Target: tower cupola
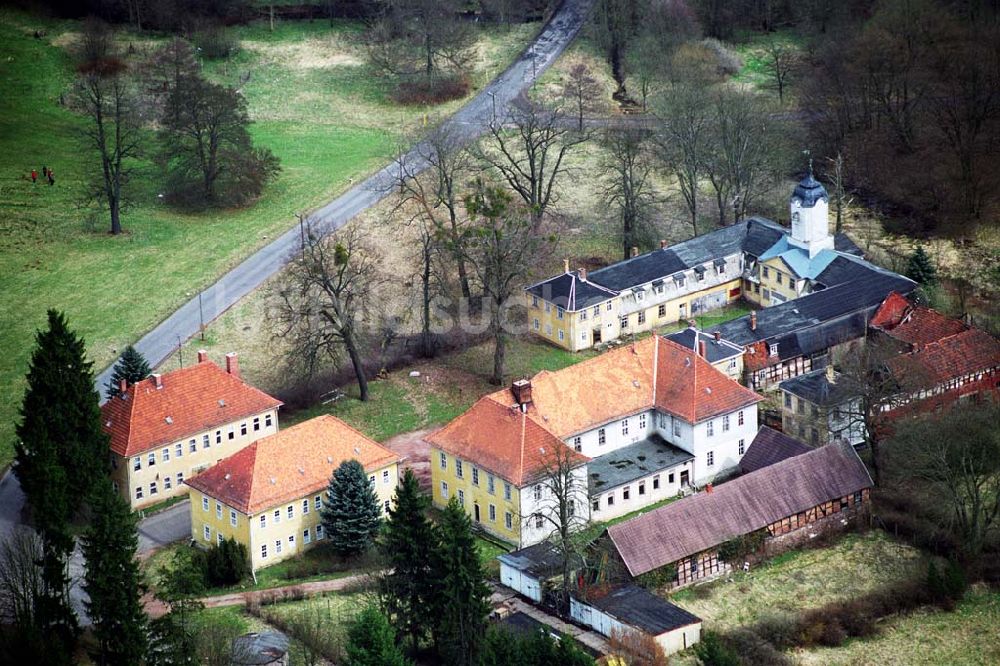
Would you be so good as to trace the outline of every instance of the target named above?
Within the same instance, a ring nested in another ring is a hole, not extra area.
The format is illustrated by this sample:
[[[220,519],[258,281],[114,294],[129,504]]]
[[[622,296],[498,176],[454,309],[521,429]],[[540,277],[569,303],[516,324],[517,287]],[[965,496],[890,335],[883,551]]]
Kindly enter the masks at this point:
[[[829,196],[822,184],[814,178],[811,159],[808,174],[796,186],[790,199],[790,209],[792,233],[789,242],[808,251],[811,258],[824,249],[833,249],[833,238],[829,232],[828,220]]]

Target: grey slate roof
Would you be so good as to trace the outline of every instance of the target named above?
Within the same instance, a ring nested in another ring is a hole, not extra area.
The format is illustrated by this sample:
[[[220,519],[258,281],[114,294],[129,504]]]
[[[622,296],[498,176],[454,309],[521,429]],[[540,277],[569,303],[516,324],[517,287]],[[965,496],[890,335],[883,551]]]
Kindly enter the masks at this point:
[[[754,257],[758,257],[769,249],[783,236],[789,233],[787,229],[772,221],[757,217],[750,217],[745,224],[746,232],[742,250]]]
[[[289,642],[287,636],[277,631],[264,632],[245,634],[235,639],[232,644],[232,664],[242,666],[262,666],[275,663],[288,653]]]
[[[741,472],[745,474],[759,470],[792,457],[806,453],[814,449],[800,441],[767,426],[762,426],[746,451],[739,464]]]
[[[562,558],[555,543],[543,541],[529,547],[503,554],[497,557],[499,561],[518,570],[540,579],[545,579],[560,571],[562,566]],[[579,566],[583,561],[579,561],[575,566]]]
[[[822,504],[872,487],[873,483],[863,462],[849,445],[829,444],[718,485],[712,492],[702,492],[676,501],[637,517],[609,527],[608,533],[616,549],[632,576],[636,576],[712,548],[731,538],[761,529],[772,523]]]
[[[608,300],[616,293],[593,283],[589,280],[580,280],[576,271],[556,276],[527,288],[527,292],[568,311],[577,311]]]
[[[812,208],[818,200],[829,202],[829,196],[824,186],[815,179],[810,168],[810,170],[806,177],[798,183],[793,192],[791,199],[800,201],[802,206],[806,208]]]
[[[660,249],[619,262],[590,273],[589,279],[613,290],[619,291],[650,282],[655,279],[664,277],[688,268],[687,264],[677,255],[673,248]]]
[[[658,471],[668,469],[694,459],[693,455],[667,442],[656,433],[648,438],[592,459],[587,466],[589,491],[592,496],[649,475]]]
[[[845,382],[838,382],[830,383],[825,368],[814,371],[780,382],[780,388],[819,406],[833,406],[840,405],[848,401],[854,396],[852,391]]]
[[[583,602],[600,610],[626,624],[637,628],[655,637],[669,631],[699,623],[701,619],[693,614],[636,585],[625,585],[613,590],[605,596]]]
[[[743,354],[743,348],[724,339],[716,341],[713,335],[707,334],[690,327],[664,337],[694,351],[698,351],[698,341],[705,341],[705,358],[712,364]]]

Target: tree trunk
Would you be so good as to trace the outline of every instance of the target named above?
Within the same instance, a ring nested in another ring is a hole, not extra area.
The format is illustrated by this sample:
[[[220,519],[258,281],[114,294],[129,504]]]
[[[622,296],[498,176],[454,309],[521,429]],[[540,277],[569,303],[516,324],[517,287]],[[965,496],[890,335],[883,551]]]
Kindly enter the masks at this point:
[[[494,363],[492,380],[495,385],[502,386],[504,379],[506,344],[506,334],[503,329],[500,314],[500,305],[496,305],[496,311],[493,317],[493,331],[495,347],[494,352]]]
[[[120,207],[117,200],[109,202],[111,221],[111,235],[118,235],[122,232],[120,218]]]
[[[429,237],[423,240],[423,254],[422,291],[422,302],[423,312],[421,350],[424,357],[432,357],[434,353],[431,337],[430,324],[430,293],[431,261],[432,257]]]
[[[361,356],[359,352],[352,328],[348,327],[343,330],[343,339],[354,369],[359,389],[360,399],[362,402],[369,400],[369,394],[368,383]]]

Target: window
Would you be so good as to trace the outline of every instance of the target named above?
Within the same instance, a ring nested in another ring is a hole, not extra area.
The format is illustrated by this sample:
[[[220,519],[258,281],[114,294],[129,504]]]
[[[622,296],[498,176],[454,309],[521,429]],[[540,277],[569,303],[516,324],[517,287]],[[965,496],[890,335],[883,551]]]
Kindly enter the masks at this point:
[[[614,495],[615,494],[611,493],[607,496],[607,506],[613,506],[614,504]]]
[[[151,496],[156,495],[158,491],[157,488],[157,484],[155,481],[151,482],[149,488],[150,488],[149,492]]]
[[[260,418],[258,417],[254,417],[253,420],[253,430],[255,431],[259,431],[260,429]]]
[[[537,308],[539,307],[539,300],[537,296],[532,296],[532,307]]]
[[[491,474],[487,474],[487,489],[490,494],[495,494],[495,477]]]
[[[611,301],[608,301],[606,305],[606,310],[610,312],[610,310],[611,312],[613,307]]]
[[[511,530],[512,528],[512,514],[509,512],[505,512],[505,525],[506,529]]]
[[[628,501],[630,498],[630,486],[625,486],[623,489],[623,501]]]
[[[494,523],[496,519],[496,508],[494,504],[489,504],[488,510],[489,520]]]
[[[706,463],[708,467],[710,467],[714,466],[714,451],[709,451],[706,455]]]
[[[265,529],[266,525],[266,514],[261,514],[260,517],[260,527]]]
[[[309,513],[310,511],[309,501],[310,500],[306,499],[302,501],[302,514],[305,515]]]
[[[197,451],[197,443],[195,439],[191,439],[190,441],[189,439],[189,452],[192,453],[196,453]]]
[[[322,506],[322,497],[321,495],[317,495],[314,499],[314,510],[316,511],[320,511]]]
[[[681,427],[680,422],[675,419],[673,422],[673,426],[672,430],[675,437],[681,437]]]
[[[440,453],[439,455],[440,467],[443,471],[447,469],[447,458],[445,453]]]
[[[558,329],[557,334],[558,332],[558,338],[560,341],[564,340],[564,333],[563,329]]]
[[[833,412],[833,418],[838,421],[842,419],[842,415],[841,411],[839,407],[834,407]]]
[[[574,450],[578,452],[582,451],[582,439],[579,435],[573,438]]]
[[[557,306],[557,319],[562,320],[564,317],[564,312],[565,312],[563,308]]]
[[[797,402],[797,410],[799,414],[804,414],[805,412],[805,401],[800,398],[799,398]]]
[[[210,540],[211,538],[211,528],[206,524],[207,525],[203,525],[203,536],[204,540]]]
[[[658,490],[660,487],[660,479],[659,475],[654,475],[652,479],[652,484],[653,490]]]
[[[233,527],[237,525],[237,515],[235,511],[236,510],[230,510],[230,523]]]
[[[535,514],[535,519],[534,521],[536,529],[542,529],[544,525],[544,520],[542,514]]]
[[[246,436],[247,434],[247,423],[243,422],[240,427],[240,435],[242,436]]]
[[[133,458],[133,471],[137,471],[141,469],[141,457],[137,457]]]
[[[289,505],[287,508],[287,518],[289,519],[293,519],[294,515],[294,505]]]
[[[665,304],[661,304],[658,308],[658,318],[662,318],[666,316],[666,306]]]
[[[272,418],[271,414],[267,414],[266,416],[265,414],[265,427],[270,428],[272,425]]]
[[[534,497],[535,501],[540,501],[542,496],[542,487],[540,484],[536,484],[533,489]]]
[[[684,276],[678,276],[680,277],[674,279],[679,289],[680,288],[684,288],[684,287],[686,283],[686,277]]]
[[[178,472],[176,476],[176,483],[179,487],[184,481],[184,477],[183,472]]]
[[[774,356],[778,355],[778,344],[776,343],[772,343],[769,347],[769,351],[770,355]]]
[[[148,454],[147,462],[147,466],[154,466],[156,463],[156,459],[155,452],[152,452]]]
[[[640,430],[644,430],[647,426],[647,416],[644,412],[638,415],[638,425]]]
[[[533,320],[533,329],[537,331],[538,330],[540,330],[540,324],[539,319],[535,318]]]
[[[232,441],[235,437],[235,430],[231,425],[228,431],[228,439]]]
[[[220,532],[221,533],[217,533],[217,544],[221,545],[224,540],[222,533]]]
[[[457,492],[457,496],[458,502],[460,506],[464,507],[465,498],[463,489],[458,489]]]
[[[628,315],[622,315],[620,318],[620,324],[622,329],[628,328],[629,323],[629,319]]]
[[[818,430],[815,428],[811,428],[811,432],[810,435],[811,441],[814,445],[818,444],[819,438]]]
[[[741,438],[738,442],[738,455],[743,456],[745,452],[745,440]]]
[[[136,486],[135,489],[135,499],[142,499],[143,497],[143,487],[141,486]]]
[[[598,431],[598,444],[603,446],[606,442],[606,432],[604,428],[600,428]]]
[[[586,310],[582,310],[579,314],[579,319],[582,321],[586,321],[588,318],[588,314]]]
[[[388,484],[390,481],[390,474],[389,470],[383,470],[382,475],[382,480],[383,484]]]
[[[550,304],[546,302],[544,306],[544,310],[547,314],[548,313],[551,311],[551,306]]]
[[[716,265],[717,273],[719,275],[723,275],[725,272],[726,267],[724,263],[721,263]]]
[[[178,458],[182,457],[183,453],[183,448],[182,444],[178,442],[175,445],[174,455]]]
[[[505,500],[511,500],[511,486],[510,484],[505,482],[504,485],[504,494]]]
[[[728,366],[728,370],[735,370],[737,367],[737,360],[738,359],[734,358],[729,360]]]
[[[638,485],[638,493],[640,496],[645,495],[645,483],[644,481],[640,481]]]
[[[596,499],[592,501],[592,511],[597,512],[601,511],[600,510],[600,501]]]
[[[275,541],[275,553],[279,555],[282,551],[282,542],[280,539]]]
[[[812,405],[811,406],[811,415],[814,417],[818,417],[819,413],[818,406],[814,404]]]
[[[855,504],[859,504],[862,503],[863,499],[863,491],[859,491],[854,493],[853,499]]]
[[[461,460],[457,459],[455,461],[455,467],[456,477],[460,479],[464,478],[463,464]]]
[[[304,544],[308,544],[311,543],[311,530],[307,529],[303,531],[303,536],[302,534]]]
[[[479,472],[478,468],[474,467],[472,469],[472,481],[473,485],[479,486]],[[389,472],[385,472],[384,475],[387,476]]]
[[[168,475],[167,474],[164,478],[164,489],[169,491],[172,487],[172,478]]]
[[[645,323],[646,319],[646,315],[645,311],[640,311],[638,314],[638,324],[641,325]]]
[[[441,494],[444,499],[447,499],[449,496],[448,486],[447,482],[443,481],[441,483]]]
[[[222,517],[222,504],[217,501],[215,507],[216,505],[216,515],[217,519],[221,519]]]
[[[776,276],[775,274],[776,281],[779,285],[783,284],[783,275],[780,271],[776,271]]]
[[[315,526],[315,536],[316,540],[322,540],[324,537],[324,532],[322,523]]]
[[[762,269],[762,274],[764,278],[768,278],[769,276],[769,268],[765,266]]]
[[[280,522],[281,518],[281,514],[280,510],[275,510],[273,513],[273,519],[275,524],[281,523]]]
[[[266,560],[267,556],[267,545],[262,543],[261,548],[261,558]]]
[[[668,483],[670,484],[674,484],[675,480],[675,474],[671,471],[668,475]]]
[[[622,434],[623,436],[627,436],[629,432],[629,424],[628,419],[625,419],[621,421],[621,426]]]
[[[709,420],[706,425],[706,431],[708,437],[714,437],[714,420]]]
[[[295,540],[295,535],[293,534],[288,536],[288,544],[290,548],[294,548]]]
[[[728,414],[722,417],[722,431],[726,433],[729,429],[730,423],[730,419]]]
[[[740,409],[737,416],[738,426],[743,426],[744,424],[744,411]]]
[[[785,408],[792,409],[792,397],[790,393],[786,392],[784,394],[784,404]]]

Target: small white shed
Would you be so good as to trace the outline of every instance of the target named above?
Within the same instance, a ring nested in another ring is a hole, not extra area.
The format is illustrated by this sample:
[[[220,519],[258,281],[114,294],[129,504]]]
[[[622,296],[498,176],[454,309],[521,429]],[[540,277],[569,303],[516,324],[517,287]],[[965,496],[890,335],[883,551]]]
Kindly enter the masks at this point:
[[[604,596],[584,600],[576,597],[571,598],[571,617],[576,621],[609,637],[616,631],[623,632],[635,631],[652,636],[661,647],[667,656],[688,648],[700,640],[702,619],[636,585],[626,585],[613,589]]]
[[[541,603],[546,581],[561,575],[562,557],[556,545],[546,541],[509,553],[498,556],[500,564],[500,579],[502,584],[537,603]]]

